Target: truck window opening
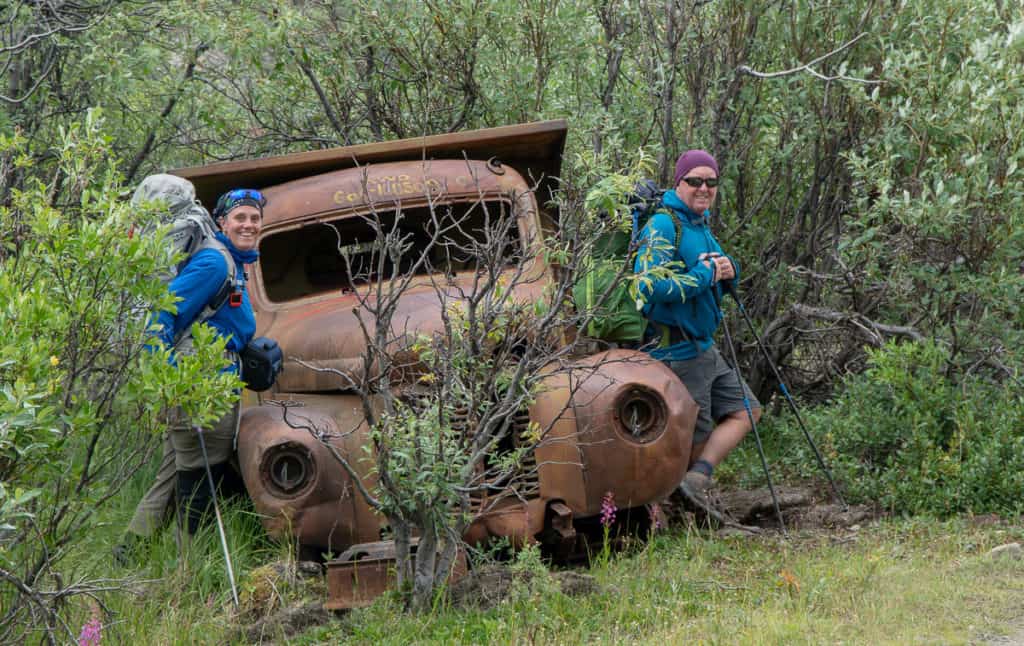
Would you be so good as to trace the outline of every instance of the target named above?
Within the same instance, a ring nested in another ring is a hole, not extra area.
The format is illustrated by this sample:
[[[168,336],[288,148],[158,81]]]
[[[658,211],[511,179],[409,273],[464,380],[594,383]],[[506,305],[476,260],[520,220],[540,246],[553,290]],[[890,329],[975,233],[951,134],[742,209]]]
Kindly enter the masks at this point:
[[[377,280],[411,272],[424,250],[428,251],[426,261],[414,268],[417,275],[438,274],[454,275],[466,271],[475,271],[483,261],[479,249],[490,249],[500,254],[502,264],[513,264],[520,259],[524,250],[518,225],[512,214],[512,205],[508,201],[496,199],[476,202],[435,205],[432,213],[430,207],[405,208],[362,215],[349,215],[325,221],[317,220],[300,227],[267,236],[260,242],[260,268],[267,297],[274,302],[284,302],[327,293],[344,293]],[[398,215],[397,231],[407,240],[408,248],[395,263],[390,257],[379,259],[376,221],[384,232],[394,229]],[[499,244],[486,244],[497,237]]]

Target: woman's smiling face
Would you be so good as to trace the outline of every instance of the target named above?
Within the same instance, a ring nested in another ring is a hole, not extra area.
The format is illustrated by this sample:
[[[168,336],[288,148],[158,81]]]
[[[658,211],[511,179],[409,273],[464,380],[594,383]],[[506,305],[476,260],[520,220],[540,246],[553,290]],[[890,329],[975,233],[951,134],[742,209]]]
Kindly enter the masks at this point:
[[[257,207],[249,205],[243,205],[233,208],[221,221],[221,229],[238,251],[247,251],[255,249],[261,228],[261,212]]]

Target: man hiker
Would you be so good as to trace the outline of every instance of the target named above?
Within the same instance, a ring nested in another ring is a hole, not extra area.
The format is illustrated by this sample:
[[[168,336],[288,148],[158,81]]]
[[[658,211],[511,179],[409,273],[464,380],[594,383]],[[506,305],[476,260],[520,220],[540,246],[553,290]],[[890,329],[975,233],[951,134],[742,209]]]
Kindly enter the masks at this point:
[[[673,189],[664,193],[660,210],[651,217],[642,231],[635,269],[639,273],[655,266],[677,261],[685,265],[686,281],[666,277],[642,288],[648,322],[649,352],[653,357],[662,361],[680,378],[700,408],[694,433],[689,469],[679,487],[679,492],[687,505],[714,518],[722,517],[708,494],[714,470],[752,428],[744,400],[744,391],[756,424],[762,407],[748,387],[723,359],[712,338],[723,318],[720,302],[723,296],[723,285],[738,280],[737,264],[725,254],[709,228],[710,210],[716,199],[720,168],[713,156],[703,150],[688,150],[677,159]],[[677,238],[676,226],[683,227],[682,235]],[[671,249],[678,238],[678,249]]]

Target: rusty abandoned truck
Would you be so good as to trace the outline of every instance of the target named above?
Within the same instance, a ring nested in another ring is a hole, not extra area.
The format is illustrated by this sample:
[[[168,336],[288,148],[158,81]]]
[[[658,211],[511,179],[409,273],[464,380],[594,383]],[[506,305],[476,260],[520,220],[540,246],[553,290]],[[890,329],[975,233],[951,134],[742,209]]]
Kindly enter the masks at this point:
[[[336,429],[359,429],[332,441],[339,452],[357,459],[370,441],[359,397],[340,388],[337,374],[305,369],[287,360],[298,356],[308,365],[356,371],[365,348],[353,307],[357,304],[346,272],[339,270],[338,245],[367,234],[364,214],[401,209],[406,227],[439,203],[464,210],[483,203],[500,204],[516,222],[523,254],[532,252],[528,241],[557,225],[559,214],[536,194],[556,184],[567,130],[565,121],[551,121],[201,166],[171,171],[194,182],[200,200],[209,208],[223,190],[236,187],[260,188],[267,198],[257,263],[248,268],[250,295],[257,319],[257,334],[278,339],[286,358],[286,367],[272,390],[259,399],[246,392],[238,440],[238,455],[245,484],[268,533],[277,538],[291,537],[300,545],[353,560],[381,553],[383,519],[364,502],[346,473],[317,439],[284,423],[284,408],[264,400],[295,401]],[[687,469],[697,408],[683,385],[666,367],[638,352],[620,349],[610,351],[633,360],[598,363],[592,387],[548,389],[511,425],[517,437],[532,420],[561,441],[540,444],[533,459],[531,498],[512,497],[475,519],[465,537],[470,543],[501,535],[517,541],[539,541],[564,552],[579,549],[577,529],[600,514],[602,497],[610,491],[621,510],[660,501],[678,484]],[[395,321],[427,334],[441,325],[442,305],[433,289],[412,287],[403,297]],[[471,281],[474,273],[453,264],[444,268],[448,282]],[[369,460],[351,460],[367,484],[372,486]],[[348,593],[331,590],[337,607],[352,605]],[[642,423],[643,429],[627,427],[627,412]]]

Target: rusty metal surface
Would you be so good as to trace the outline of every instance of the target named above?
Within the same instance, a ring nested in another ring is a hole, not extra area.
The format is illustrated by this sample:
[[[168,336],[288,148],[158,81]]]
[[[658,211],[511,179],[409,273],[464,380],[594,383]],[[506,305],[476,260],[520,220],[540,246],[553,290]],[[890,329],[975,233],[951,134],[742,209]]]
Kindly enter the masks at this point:
[[[508,196],[515,201],[514,215],[518,218],[521,241],[536,240],[539,230],[536,201],[524,179],[512,169],[499,176],[489,171],[485,162],[447,161],[435,162],[425,168],[422,162],[384,164],[340,171],[293,182],[266,190],[268,200],[261,240],[309,221],[318,222],[322,215],[357,217],[371,202],[379,209],[391,209],[397,199],[408,209],[427,202],[426,192],[433,192],[432,200],[476,200],[493,196]],[[249,287],[260,335],[276,338],[286,357],[297,358],[321,368],[332,368],[353,376],[361,370],[365,336],[353,311],[358,305],[358,294],[325,293],[275,304],[267,296],[262,273],[257,263]],[[392,320],[392,334],[431,333],[441,328],[442,297],[450,302],[462,299],[474,281],[472,272],[458,272],[442,295],[426,276],[404,294]],[[314,371],[293,364],[279,377],[278,390],[291,393],[343,389],[338,375]],[[544,266],[531,262],[522,285],[515,287],[519,298],[533,301],[545,287]],[[323,235],[334,235],[325,228],[318,232]],[[367,326],[372,334],[372,319]]]
[[[467,530],[466,539],[474,544],[496,536],[509,537],[516,546],[529,543],[543,531],[549,503],[557,503],[558,518],[595,516],[600,512],[601,499],[610,492],[621,509],[661,500],[680,482],[688,462],[697,407],[680,382],[664,365],[639,352],[617,350],[580,360],[571,373],[558,373],[530,410],[531,419],[541,424],[553,424],[547,440],[536,450],[540,495],[524,503],[512,498],[486,509]],[[382,520],[370,510],[326,448],[307,432],[287,427],[280,407],[265,405],[245,411],[239,443],[240,458],[247,487],[268,530],[276,537],[292,532],[302,543],[337,550],[378,537]],[[305,407],[288,409],[294,421],[308,420],[322,432],[338,435],[331,443],[345,456],[360,456],[367,439],[362,407],[356,395],[292,394],[288,398],[305,403]],[[644,428],[650,435],[638,434],[622,416],[623,404],[639,390],[662,401],[664,410],[656,428]],[[276,477],[267,460],[297,461],[308,455],[308,482],[293,485],[287,477]],[[354,462],[370,487],[369,459]]]
[[[511,168],[499,175],[494,173],[485,162],[470,160],[448,160],[426,161],[417,160],[377,164],[327,173],[272,186],[264,191],[267,201],[264,213],[262,237],[273,232],[276,226],[293,221],[323,216],[327,214],[368,212],[370,208],[390,209],[399,203],[406,208],[428,204],[428,199],[436,204],[527,194],[531,188],[522,175]]]
[[[330,610],[342,610],[368,606],[379,596],[385,592],[394,583],[394,571],[395,559],[371,559],[341,563],[333,561],[327,563],[327,576],[328,598],[323,607]]]
[[[574,517],[571,509],[561,502],[555,501],[548,506],[549,514],[547,524],[551,530],[551,539],[549,543],[553,544],[556,556],[564,560],[569,558],[576,544],[577,534],[573,523]]]
[[[338,558],[327,562],[328,601],[323,606],[330,610],[339,610],[368,606],[376,598],[394,584],[396,557],[394,542],[389,541],[381,541],[355,545],[348,549]],[[468,570],[465,551],[460,549],[457,554],[448,582],[452,583],[465,576]],[[417,542],[414,538],[413,547],[417,547]]]
[[[464,539],[470,545],[479,545],[492,538],[501,537],[509,539],[509,544],[514,548],[519,548],[535,542],[535,536],[542,531],[544,524],[543,501],[535,498],[524,503],[511,499],[501,503],[479,515],[465,532]]]
[[[561,158],[567,133],[567,124],[564,119],[476,130],[360,145],[177,169],[169,172],[189,179],[195,185],[198,198],[211,209],[220,193],[236,187],[264,188],[297,179],[341,169],[402,160],[447,159],[497,159],[517,170],[532,182],[545,178],[541,188],[543,202],[547,200],[548,190],[560,173]]]
[[[600,514],[601,499],[608,493],[613,494],[617,507],[626,508],[661,500],[681,481],[687,467],[698,408],[684,386],[668,368],[645,353],[626,350],[614,350],[582,359],[570,373],[560,372],[551,378],[547,389],[531,408],[531,417],[543,426],[552,424],[548,440],[536,450],[541,474],[541,497],[547,500],[562,500],[578,517]],[[661,427],[646,429],[646,433],[634,434],[629,421],[622,418],[622,407],[638,392],[663,406]]]
[[[349,295],[334,298],[307,308],[298,307],[279,310],[274,317],[260,317],[260,334],[276,339],[287,357],[300,359],[319,368],[332,368],[353,377],[362,372],[362,356],[365,351],[364,336],[353,310],[357,305],[356,297]],[[392,333],[396,335],[417,333],[429,334],[441,329],[443,304],[433,287],[426,285],[409,290],[398,303],[392,322]],[[345,379],[336,374],[315,371],[290,361],[285,371],[279,375],[277,388],[284,392],[336,391],[347,386]],[[531,299],[539,296],[544,287],[543,281],[534,281],[515,290],[520,298]],[[456,287],[471,289],[472,276],[462,276],[447,295],[451,303],[461,299]]]
[[[300,543],[339,552],[351,545],[378,539],[382,520],[369,509],[349,478],[321,441],[307,431],[291,428],[284,422],[284,411],[280,406],[265,404],[245,409],[241,420],[238,444],[238,456],[247,489],[268,533],[280,539],[293,534]],[[362,407],[358,397],[341,395],[330,396],[296,395],[288,398],[306,405],[288,410],[289,419],[296,423],[311,423],[322,432],[332,434],[331,445],[348,457],[364,483],[371,488],[374,481],[369,471],[369,461],[361,460],[363,444],[367,441]],[[305,471],[302,479],[295,475],[295,471]]]
[[[564,555],[579,547],[580,522],[599,514],[603,497],[610,493],[620,509],[662,500],[682,479],[689,459],[697,406],[669,368],[644,353],[616,350],[580,359],[570,370],[552,367],[544,389],[529,408],[514,419],[513,432],[534,422],[549,432],[524,469],[533,474],[522,498],[492,491],[474,503],[479,512],[463,537],[471,544],[506,536],[518,547],[541,539]],[[177,170],[192,180],[206,203],[223,190],[240,184],[264,189],[269,198],[260,240],[314,223],[389,210],[486,199],[513,203],[521,240],[536,239],[543,213],[531,188],[541,173],[557,176],[566,126],[557,121]],[[328,566],[331,609],[364,606],[387,587],[393,576],[394,546],[379,542],[383,520],[370,509],[327,447],[312,433],[287,426],[282,408],[246,396],[238,445],[245,483],[268,532],[277,537],[294,536],[299,543],[345,554]],[[287,357],[353,376],[363,370],[364,335],[353,312],[359,293],[328,292],[307,294],[304,288],[269,299],[259,262],[251,268],[250,290],[259,334],[277,339]],[[369,440],[361,401],[348,393],[344,376],[308,370],[289,360],[270,397],[304,404],[288,410],[289,418],[315,426],[338,452],[349,458],[361,481],[372,488],[371,459],[363,451]],[[443,308],[469,291],[473,272],[455,272],[443,282],[424,277],[403,295],[394,318],[392,336],[440,330]],[[535,260],[516,296],[529,301],[539,298],[547,283],[549,268]],[[327,227],[309,228],[310,235],[334,235]],[[372,334],[373,320],[364,320]]]
[[[485,162],[473,160],[447,160],[427,161],[417,160],[376,164],[326,173],[272,186],[263,191],[268,201],[264,211],[262,238],[273,233],[276,226],[294,221],[319,217],[327,214],[368,212],[369,208],[390,209],[400,202],[405,209],[427,204],[429,199],[436,204],[526,194],[531,188],[522,175],[513,169],[495,175]]]
[[[663,499],[678,485],[685,473],[689,460],[698,407],[679,379],[662,362],[652,359],[645,353],[618,350],[593,356],[580,363],[597,367],[584,375],[573,398],[580,444],[584,458],[588,506],[579,515],[594,515],[600,512],[601,498],[612,491],[617,507],[628,508]],[[665,430],[662,434],[641,438],[632,437],[626,420],[622,419],[619,404],[638,388],[658,394],[665,406]]]

